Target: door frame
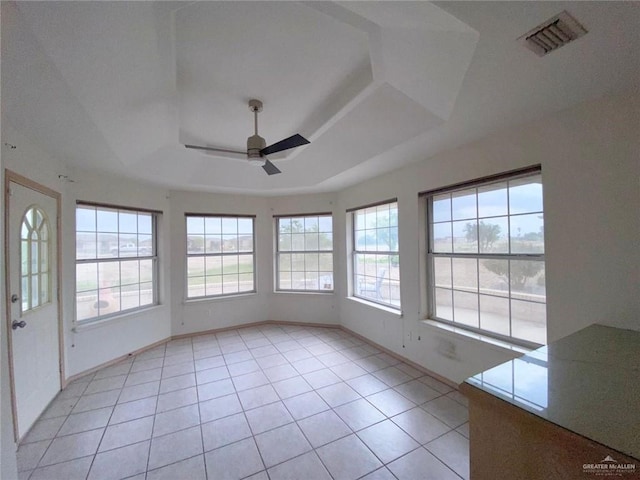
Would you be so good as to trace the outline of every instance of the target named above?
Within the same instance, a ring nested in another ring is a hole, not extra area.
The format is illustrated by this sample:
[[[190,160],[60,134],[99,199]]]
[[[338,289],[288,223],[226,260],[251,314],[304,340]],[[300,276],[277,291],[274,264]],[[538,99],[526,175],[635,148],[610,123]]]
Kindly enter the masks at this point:
[[[56,261],[57,269],[56,276],[57,286],[55,294],[58,304],[57,312],[58,322],[59,364],[60,383],[61,389],[64,385],[64,347],[62,294],[62,259],[61,204],[61,194],[58,192],[10,170],[5,168],[4,195],[4,249],[5,271],[5,300],[7,332],[8,360],[14,435],[16,443],[20,441],[18,429],[17,408],[15,391],[11,319],[11,292],[9,252],[10,238],[9,224],[10,194],[10,183],[14,183],[55,199],[56,203]]]

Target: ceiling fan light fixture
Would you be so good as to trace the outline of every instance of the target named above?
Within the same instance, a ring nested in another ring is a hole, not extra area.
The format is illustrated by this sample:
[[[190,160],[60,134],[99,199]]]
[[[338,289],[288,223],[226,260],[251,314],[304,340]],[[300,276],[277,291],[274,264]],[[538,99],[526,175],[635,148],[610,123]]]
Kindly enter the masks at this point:
[[[266,162],[266,158],[258,156],[259,157],[253,157],[249,156],[248,159],[249,164],[253,166],[260,167],[264,166]]]

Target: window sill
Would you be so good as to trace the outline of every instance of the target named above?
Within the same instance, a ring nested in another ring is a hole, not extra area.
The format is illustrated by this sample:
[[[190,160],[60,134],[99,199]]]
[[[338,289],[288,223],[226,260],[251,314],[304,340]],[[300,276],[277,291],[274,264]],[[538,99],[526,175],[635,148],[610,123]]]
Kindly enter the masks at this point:
[[[76,333],[80,333],[84,331],[107,326],[111,324],[130,319],[131,317],[141,315],[163,307],[162,303],[151,306],[142,308],[137,310],[111,316],[106,318],[76,322],[74,327],[72,328],[72,332]]]
[[[439,330],[443,330],[458,336],[473,340],[496,347],[502,350],[506,350],[520,354],[527,354],[534,350],[520,345],[501,340],[485,335],[469,331],[468,330],[456,327],[431,319],[425,319],[420,322],[427,327]]]
[[[398,318],[402,318],[403,314],[402,310],[390,307],[363,299],[358,297],[350,296],[346,299],[357,303],[378,309],[397,316]]]
[[[214,302],[231,301],[239,299],[257,296],[257,291],[251,292],[244,292],[236,294],[223,296],[203,297],[191,299],[187,299],[183,301],[183,305],[195,305],[205,303]]]

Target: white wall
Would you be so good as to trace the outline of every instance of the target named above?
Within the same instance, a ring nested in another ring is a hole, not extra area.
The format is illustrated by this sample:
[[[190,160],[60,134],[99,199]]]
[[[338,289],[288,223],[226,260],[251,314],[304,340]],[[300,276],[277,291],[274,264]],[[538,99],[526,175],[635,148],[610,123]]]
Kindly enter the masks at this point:
[[[420,279],[425,266],[424,243],[420,238],[424,223],[419,212],[418,192],[432,189],[536,164],[542,164],[544,194],[548,328],[548,340],[553,341],[593,323],[609,323],[640,330],[640,250],[638,244],[640,229],[640,166],[638,157],[640,133],[638,116],[640,97],[636,95],[602,99],[505,132],[500,133],[347,189],[337,196],[340,210],[394,197],[398,197],[400,264],[403,317],[398,316],[347,298],[344,284],[339,291],[339,309],[343,325],[453,381],[460,382],[470,375],[506,360],[511,354],[496,347],[424,325],[422,290],[426,289]],[[340,262],[336,276],[346,277],[346,266]]]
[[[173,254],[171,264],[172,325],[173,335],[178,335],[209,330],[262,321],[267,320],[268,300],[271,284],[270,253],[268,209],[265,199],[258,197],[173,191],[170,193],[172,209],[170,242]],[[186,275],[186,236],[185,213],[256,215],[255,232],[256,266],[256,293],[224,298],[186,301],[185,279]]]
[[[269,297],[268,319],[272,320],[307,323],[338,324],[339,318],[335,293],[304,293],[276,292]],[[270,252],[272,269],[275,269],[273,256],[275,252],[275,231],[273,215],[290,215],[312,213],[334,213],[334,229],[339,222],[340,214],[336,209],[335,194],[318,194],[316,195],[301,195],[281,197],[276,197],[268,199],[271,227],[265,240],[271,244]],[[334,256],[334,265],[342,261],[342,257]],[[334,245],[340,242],[334,231]],[[334,276],[334,283],[339,281]],[[271,288],[273,292],[274,287],[272,282]],[[271,278],[273,283],[275,273]]]
[[[170,259],[173,251],[169,248],[170,210],[168,191],[134,181],[75,169],[69,172],[69,177],[74,183],[67,183],[66,193],[63,197],[63,265],[63,278],[65,285],[71,286],[64,292],[65,334],[67,376],[71,376],[170,337],[171,331]],[[73,328],[75,291],[75,209],[77,200],[88,201],[121,206],[159,210],[163,212],[158,218],[159,284],[159,297],[160,305],[105,321]]]

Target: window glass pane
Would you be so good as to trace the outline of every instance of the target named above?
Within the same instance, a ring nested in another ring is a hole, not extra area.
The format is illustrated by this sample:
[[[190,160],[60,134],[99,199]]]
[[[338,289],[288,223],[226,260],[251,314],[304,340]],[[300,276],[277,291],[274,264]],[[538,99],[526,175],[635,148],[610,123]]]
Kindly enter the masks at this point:
[[[222,232],[222,219],[218,217],[205,217],[204,220],[205,223],[204,232],[209,235],[213,234],[216,235],[220,235]]]
[[[435,257],[434,260],[434,281],[436,287],[446,287],[451,288],[452,284],[451,259],[447,258]]]
[[[95,208],[88,208],[78,207],[76,210],[76,231],[89,232],[96,232],[96,212]]]
[[[545,301],[545,286],[544,263],[543,261],[511,260],[510,265],[510,281],[512,298],[544,303]]]
[[[478,295],[474,293],[463,292],[454,290],[453,292],[454,312],[454,322],[478,328],[479,327],[478,304]]]
[[[151,214],[138,213],[138,233],[151,235],[153,232],[153,226],[152,228],[153,223],[152,218],[153,218]]]
[[[508,207],[507,182],[502,182],[478,187],[478,214],[479,218],[486,217],[503,216],[508,215]]]
[[[187,276],[191,277],[196,276],[203,276],[205,269],[205,257],[187,257]]]
[[[206,235],[202,241],[203,248],[206,253],[222,253],[224,246],[223,235],[211,235]]]
[[[279,271],[291,271],[291,254],[279,254],[278,257],[279,262],[278,267]]]
[[[333,254],[331,253],[322,253],[318,255],[319,261],[319,269],[323,271],[333,271]]]
[[[433,236],[432,242],[433,244],[433,251],[439,253],[449,253],[453,251],[452,223],[444,223],[434,224],[432,228]]]
[[[40,306],[40,298],[39,296],[40,292],[38,280],[38,275],[31,275],[31,285],[30,289],[31,299],[31,308],[35,308]]]
[[[544,253],[544,228],[543,215],[539,214],[510,216],[511,248],[511,253]]]
[[[393,204],[389,204],[389,216],[388,225],[391,227],[397,227],[398,225],[398,214],[397,203],[391,203]]]
[[[232,234],[236,235],[238,231],[238,227],[237,225],[238,223],[236,218],[222,218],[222,233],[225,234]]]
[[[237,234],[224,234],[223,237],[223,252],[238,252],[238,239]]]
[[[291,257],[291,270],[293,271],[300,272],[304,272],[305,265],[304,262],[304,254],[292,254]]]
[[[507,297],[509,296],[509,261],[500,259],[479,259],[480,266],[479,277],[480,283],[479,288],[481,293]]]
[[[204,217],[186,217],[187,225],[187,233],[190,234],[201,234],[201,235],[205,233],[204,224]]]
[[[238,271],[241,273],[253,273],[253,255],[238,255]]]
[[[206,276],[217,275],[222,275],[222,257],[218,256],[209,256],[205,258],[206,272]]]
[[[187,295],[189,298],[193,298],[205,296],[205,277],[187,277]]]
[[[239,218],[238,221],[238,233],[242,235],[247,235],[252,236],[253,232],[253,219],[249,218]]]
[[[452,290],[441,288],[435,288],[435,313],[436,317],[446,320],[453,321],[452,294]]]
[[[320,232],[324,232],[331,233],[332,231],[332,217],[330,216],[322,216],[320,217],[319,218],[319,230]]]
[[[484,295],[480,295],[480,328],[492,332],[507,336],[510,334],[509,319],[509,299]]]
[[[239,237],[238,238],[238,247],[239,251],[244,252],[253,252],[254,247],[253,244],[253,236],[250,234],[246,234]]]
[[[454,192],[452,195],[452,220],[474,219],[477,217],[476,198],[476,190],[473,189]]]
[[[136,284],[124,285],[121,288],[121,306],[122,310],[126,310],[140,307],[140,290],[143,286],[137,283]]]
[[[100,288],[104,288],[114,286],[118,286],[120,283],[120,262],[107,262],[98,264],[98,279]]]
[[[76,292],[95,291],[98,287],[98,265],[95,263],[83,263],[76,265]]]
[[[124,212],[120,211],[118,220],[119,222],[119,233],[137,233],[138,229],[137,224],[137,213],[132,213]]]
[[[138,251],[138,256],[149,256],[154,254],[153,249],[153,236],[144,234],[139,234],[137,239]]]
[[[324,272],[319,272],[319,286],[320,290],[333,290],[333,273],[328,271]]]
[[[305,235],[303,234],[293,234],[292,237],[292,250],[296,251],[300,251],[304,250],[305,242]]]
[[[478,253],[477,232],[477,220],[466,221],[461,221],[453,222],[452,226],[453,230],[453,251],[456,253]]]
[[[154,260],[149,259],[145,260],[139,260],[140,270],[140,282],[152,282],[155,276],[154,271]]]
[[[512,335],[517,338],[525,339],[540,344],[546,344],[546,305],[544,304],[515,300],[511,299],[512,325]]]
[[[325,233],[323,232],[319,234],[319,249],[322,250],[332,250],[333,248],[332,237],[332,233]]]
[[[96,306],[97,298],[97,290],[92,291],[88,291],[82,292],[77,293],[76,298],[76,317],[78,321],[88,319],[97,315],[97,310]]]
[[[456,289],[475,292],[478,288],[477,258],[452,258],[453,284],[453,288]]]
[[[509,253],[508,232],[509,224],[508,217],[496,217],[494,218],[480,220],[477,225],[478,229],[478,236],[480,253]]]
[[[222,288],[222,275],[215,275],[206,277],[205,294],[209,296],[221,295],[223,293]]]
[[[289,251],[293,248],[292,247],[291,235],[287,233],[280,233],[278,239],[279,237],[279,242],[278,249],[281,251]]]
[[[119,250],[118,235],[113,233],[97,233],[97,258],[106,258],[117,257],[119,254]]]
[[[281,218],[279,219],[278,220],[278,226],[279,232],[280,234],[287,233],[291,233],[291,219],[289,218]]]
[[[121,310],[120,305],[120,287],[112,287],[98,290],[98,299],[94,306],[97,312],[94,316],[101,316],[119,312]]]
[[[97,217],[97,230],[100,232],[107,232],[118,233],[118,211],[99,209],[96,211]]]
[[[365,223],[366,218],[365,211],[363,210],[359,210],[356,212],[354,212],[354,216],[355,220],[354,222],[355,230],[364,230],[366,227],[366,221]]]
[[[140,283],[140,306],[145,306],[154,304],[155,301],[154,296],[154,292],[153,283],[150,282],[146,283]]]
[[[97,250],[96,233],[90,233],[76,232],[76,259],[87,259],[96,258]]]
[[[530,213],[543,211],[542,198],[542,190],[541,177],[537,176],[511,180],[509,183],[509,208],[510,214]]]
[[[305,232],[318,232],[319,228],[318,217],[305,217],[304,220],[304,224]]]
[[[139,271],[139,260],[133,260],[131,261],[125,261],[121,262],[121,285],[126,285],[137,284],[140,282]]]
[[[449,194],[446,195],[433,196],[432,211],[432,222],[442,222],[451,220],[451,198]]]
[[[318,254],[314,253],[308,253],[306,254],[305,255],[305,271],[310,272],[317,272],[319,269],[319,258]]]
[[[279,274],[279,288],[284,290],[285,289],[291,289],[291,273],[288,271],[280,271]]]
[[[254,280],[253,273],[240,273],[238,276],[239,287],[239,291],[245,292],[254,290]]]
[[[239,293],[238,274],[234,275],[223,275],[223,294]]]
[[[318,248],[318,234],[316,233],[306,233],[305,236],[305,247],[304,245],[305,250],[317,250]]]
[[[232,256],[226,256],[222,257],[223,274],[225,275],[232,274],[236,274],[238,271],[238,257],[234,255]]]
[[[365,228],[369,229],[373,229],[376,228],[377,224],[377,209],[376,207],[372,207],[365,210]]]

